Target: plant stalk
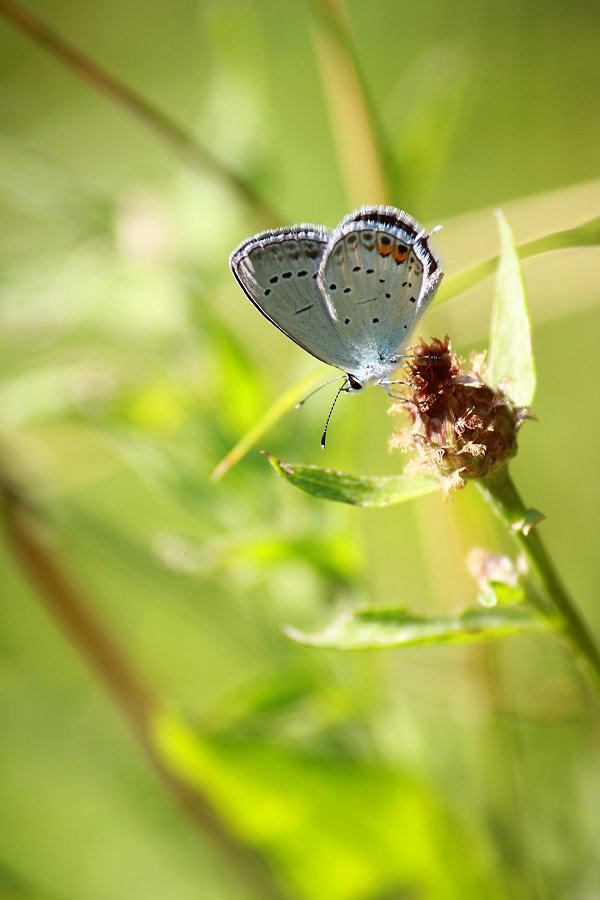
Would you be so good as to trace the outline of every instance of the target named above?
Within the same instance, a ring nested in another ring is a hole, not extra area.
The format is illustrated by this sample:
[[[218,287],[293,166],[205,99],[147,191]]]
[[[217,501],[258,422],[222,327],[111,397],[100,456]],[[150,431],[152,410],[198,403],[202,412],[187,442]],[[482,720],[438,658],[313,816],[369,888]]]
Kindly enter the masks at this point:
[[[559,613],[563,621],[563,635],[580,668],[584,671],[589,680],[600,695],[600,650],[585,620],[561,579],[547,550],[535,528],[527,527],[528,509],[520,496],[508,471],[508,466],[504,465],[501,469],[476,483],[497,514],[508,527],[517,543],[524,552],[532,570],[535,574],[548,598]]]

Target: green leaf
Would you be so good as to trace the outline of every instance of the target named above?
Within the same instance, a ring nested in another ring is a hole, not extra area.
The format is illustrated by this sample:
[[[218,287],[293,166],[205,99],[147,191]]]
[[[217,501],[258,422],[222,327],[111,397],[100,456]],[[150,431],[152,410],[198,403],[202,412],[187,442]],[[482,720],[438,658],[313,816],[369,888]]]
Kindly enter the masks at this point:
[[[332,649],[359,650],[446,643],[460,643],[495,639],[523,632],[546,632],[557,627],[552,621],[523,606],[508,606],[489,608],[469,608],[458,617],[422,617],[413,615],[402,608],[391,608],[356,610],[345,613],[320,632],[308,634],[289,627],[284,632],[295,641],[310,646]]]
[[[489,357],[489,375],[492,386],[502,385],[515,404],[526,407],[531,405],[535,393],[536,379],[532,347],[530,322],[519,259],[510,228],[501,211],[497,211],[501,246],[501,255],[498,267],[496,291],[491,327]]]
[[[274,470],[282,477],[300,489],[318,498],[364,507],[380,507],[400,503],[432,492],[439,489],[439,480],[433,477],[409,478],[402,474],[394,476],[360,476],[302,464],[284,463],[265,453]]]

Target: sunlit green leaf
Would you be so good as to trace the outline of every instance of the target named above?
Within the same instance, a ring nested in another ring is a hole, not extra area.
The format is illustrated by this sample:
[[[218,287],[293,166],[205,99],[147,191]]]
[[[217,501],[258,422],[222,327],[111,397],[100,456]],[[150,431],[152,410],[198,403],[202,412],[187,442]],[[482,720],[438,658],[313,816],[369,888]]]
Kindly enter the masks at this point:
[[[346,612],[320,632],[308,634],[292,628],[285,629],[288,636],[300,643],[316,647],[351,650],[384,648],[430,644],[468,642],[494,639],[524,632],[547,632],[553,625],[529,608],[507,606],[491,608],[472,608],[455,617],[428,617],[416,616],[400,608],[369,609]]]
[[[498,270],[496,290],[491,326],[489,356],[489,377],[494,386],[500,385],[518,406],[528,406],[532,403],[535,392],[536,379],[531,337],[531,328],[519,258],[510,227],[499,210],[497,214],[501,244],[501,254]]]
[[[360,476],[302,464],[283,463],[267,453],[269,461],[276,472],[295,486],[315,497],[362,507],[380,507],[400,503],[432,492],[439,489],[439,481],[433,477],[410,478],[402,474],[394,476]]]

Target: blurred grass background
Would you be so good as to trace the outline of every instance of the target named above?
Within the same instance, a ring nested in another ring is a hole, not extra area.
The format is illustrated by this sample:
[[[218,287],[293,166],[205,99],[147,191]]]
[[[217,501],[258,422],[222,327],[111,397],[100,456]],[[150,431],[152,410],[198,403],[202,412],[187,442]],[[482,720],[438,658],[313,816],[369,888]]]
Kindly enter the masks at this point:
[[[212,171],[192,170],[150,130],[0,20],[0,451],[3,467],[25,487],[43,522],[45,541],[161,704],[194,729],[210,761],[195,775],[234,835],[263,854],[282,896],[305,898],[600,898],[600,719],[596,702],[559,646],[522,636],[501,644],[351,655],[303,649],[280,633],[284,623],[310,629],[350,603],[399,603],[418,611],[457,611],[476,595],[463,561],[472,545],[506,546],[478,497],[468,489],[446,505],[436,496],[387,510],[361,511],[316,502],[278,482],[256,451],[215,485],[208,476],[223,455],[285,389],[314,368],[314,361],[267,325],[240,293],[229,272],[227,255],[241,239],[269,225],[311,220],[333,226],[355,205],[388,201],[443,229],[436,237],[450,275],[498,252],[492,206],[502,205],[519,242],[577,224],[599,212],[599,7],[593,3],[524,2],[415,5],[227,0],[28,2],[27,8],[186,128],[275,208],[282,219],[267,222]],[[0,554],[0,896],[79,900],[149,898],[249,898],[261,895],[234,861],[216,850],[207,832],[194,830],[158,780],[97,678],[43,607],[7,548]],[[542,533],[596,635],[599,631],[597,345],[600,322],[595,248],[539,256],[524,263],[538,368],[537,422],[525,424],[513,470],[526,501],[547,513]],[[397,471],[403,460],[386,452],[391,423],[383,390],[340,402],[328,436],[327,465],[372,474]],[[491,280],[426,316],[423,334],[450,335],[459,353],[485,348],[493,286]],[[318,441],[330,399],[325,390],[299,413],[289,413],[261,443],[283,459],[324,464]],[[358,90],[362,77],[376,114],[374,133],[383,139],[383,171],[378,170]],[[330,16],[345,22],[353,41],[359,77],[337,42]]]

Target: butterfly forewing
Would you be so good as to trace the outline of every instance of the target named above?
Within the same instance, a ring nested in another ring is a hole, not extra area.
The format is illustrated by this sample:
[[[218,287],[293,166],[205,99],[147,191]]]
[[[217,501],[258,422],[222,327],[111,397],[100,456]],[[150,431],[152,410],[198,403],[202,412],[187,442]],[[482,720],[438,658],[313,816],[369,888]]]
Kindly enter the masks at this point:
[[[297,226],[292,228],[260,234],[241,244],[233,253],[230,260],[232,271],[248,297],[266,317],[291,339],[316,357],[345,371],[356,367],[356,362],[332,318],[316,277],[331,234],[327,230],[312,226]]]

